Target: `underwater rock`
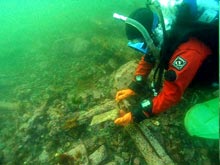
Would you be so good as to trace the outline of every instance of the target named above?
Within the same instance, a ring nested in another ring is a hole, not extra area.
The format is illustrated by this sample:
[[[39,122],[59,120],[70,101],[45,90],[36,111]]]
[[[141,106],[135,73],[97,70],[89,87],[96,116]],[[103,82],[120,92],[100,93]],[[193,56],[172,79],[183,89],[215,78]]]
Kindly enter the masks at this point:
[[[117,163],[112,161],[113,162],[109,162],[104,165],[117,165]]]
[[[47,151],[45,150],[43,150],[39,157],[39,161],[42,163],[44,163],[48,160],[49,156]]]
[[[131,82],[133,78],[135,71],[136,66],[137,68],[137,62],[138,61],[135,60],[131,61],[123,65],[115,72],[111,75],[112,79],[112,84],[109,85],[112,86],[112,90],[111,92],[114,96],[116,92],[117,91],[121,89],[126,88],[127,88],[127,87]]]
[[[133,164],[136,165],[140,165],[141,163],[141,161],[139,157],[135,157],[133,161]]]
[[[71,37],[67,37],[59,39],[55,41],[54,42],[52,48],[53,46],[54,52],[55,50],[58,54],[62,54],[64,56],[71,53],[75,55],[76,56],[78,56],[85,52],[89,48],[90,44],[90,43],[87,39],[80,37],[75,37],[69,36]]]
[[[20,109],[20,107],[18,103],[5,102],[1,101],[0,102],[0,112],[14,112]]]
[[[87,152],[85,147],[82,143],[78,145],[74,148],[65,153],[56,155],[57,157],[58,155],[59,161],[60,163],[65,162],[63,163],[68,162],[74,164],[88,164]]]
[[[87,148],[87,152],[92,153],[95,149],[96,151],[96,147],[97,148],[102,145],[103,145],[103,142],[99,139],[97,138],[99,137],[94,136],[93,137],[89,137],[89,138],[83,140],[83,142],[86,148]]]
[[[90,45],[90,43],[87,39],[83,38],[74,38],[70,44],[70,50],[72,47],[72,52],[75,54],[79,54],[86,51]]]
[[[94,90],[92,91],[93,97],[95,100],[99,100],[105,95],[99,90]]]
[[[184,159],[186,162],[190,162],[193,158],[195,153],[195,150],[192,148],[184,148],[182,152],[185,154]]]
[[[114,157],[116,163],[117,161],[117,164],[125,164],[125,160],[124,162],[123,158],[120,157],[116,155]]]
[[[109,59],[107,65],[110,65],[108,66],[115,70],[117,69],[118,65],[117,60],[115,59]]]
[[[121,155],[125,161],[125,162],[129,162],[130,156],[128,152],[122,152]]]
[[[106,147],[103,145],[101,146],[93,153],[89,156],[90,163],[93,165],[96,165],[100,163],[106,159],[107,157]]]

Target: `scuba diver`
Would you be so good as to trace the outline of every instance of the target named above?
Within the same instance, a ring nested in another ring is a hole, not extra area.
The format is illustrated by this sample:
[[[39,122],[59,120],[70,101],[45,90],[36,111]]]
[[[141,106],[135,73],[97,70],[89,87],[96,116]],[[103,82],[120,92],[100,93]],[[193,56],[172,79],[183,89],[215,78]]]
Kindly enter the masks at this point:
[[[138,105],[133,105],[128,112],[120,110],[120,116],[113,122],[117,125],[125,126],[132,122],[140,122],[145,119],[159,114],[167,110],[178,103],[188,86],[197,83],[206,85],[210,85],[214,83],[218,83],[218,62],[219,64],[218,53],[218,1],[213,0],[217,5],[215,9],[206,9],[197,3],[196,0],[189,1],[183,0],[181,4],[176,5],[176,13],[170,29],[166,27],[163,16],[157,1],[147,4],[145,8],[140,8],[131,13],[128,18],[118,14],[114,14],[114,17],[124,21],[126,26],[125,29],[128,40],[128,46],[142,53],[143,55],[136,69],[133,81],[127,89],[121,90],[116,93],[116,101],[119,102],[131,96],[140,96],[145,99],[139,101]],[[188,111],[185,117],[185,126],[190,135],[214,139],[219,139],[218,108],[218,97],[202,105],[199,104]],[[155,66],[153,89],[154,95],[148,98],[146,94],[150,92],[147,86],[149,80],[148,76]],[[212,123],[204,123],[209,120]],[[197,117],[193,116],[197,112]],[[203,131],[205,128],[206,132]]]

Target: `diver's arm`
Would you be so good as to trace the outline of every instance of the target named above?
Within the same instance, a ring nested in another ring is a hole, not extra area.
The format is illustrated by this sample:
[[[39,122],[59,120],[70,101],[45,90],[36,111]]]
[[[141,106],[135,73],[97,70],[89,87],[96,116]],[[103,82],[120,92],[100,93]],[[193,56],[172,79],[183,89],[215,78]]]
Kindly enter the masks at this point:
[[[208,55],[212,54],[211,53],[210,49],[205,45],[201,42],[195,39],[191,39],[186,43],[182,44],[172,57],[169,64],[169,69],[167,70],[173,70],[176,74],[176,80],[172,81],[164,81],[163,87],[159,95],[152,99],[152,112],[153,114],[157,114],[166,110],[172,106],[179,102],[185,90],[188,86],[196,74],[199,68]]]
[[[135,72],[135,76],[139,75],[143,76],[144,79],[146,79],[150,73],[154,65],[154,63],[148,62],[145,57],[144,55],[139,62],[138,66],[137,67]]]
[[[135,72],[133,81],[132,82],[129,86],[129,88],[133,90],[134,91],[136,92],[134,93],[140,94],[144,94],[146,91],[146,81],[151,71],[154,66],[154,62],[148,62],[147,57],[146,59],[147,55],[146,55],[144,56],[143,56],[139,62]]]

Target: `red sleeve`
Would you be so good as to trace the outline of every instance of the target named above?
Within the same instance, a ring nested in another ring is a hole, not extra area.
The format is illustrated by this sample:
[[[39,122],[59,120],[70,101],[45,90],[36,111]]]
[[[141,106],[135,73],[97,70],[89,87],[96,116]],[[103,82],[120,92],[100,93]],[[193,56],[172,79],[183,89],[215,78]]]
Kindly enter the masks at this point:
[[[161,91],[158,96],[156,96],[153,100],[153,104],[152,113],[157,114],[166,110],[172,106],[179,102],[185,90],[190,83],[204,60],[211,52],[209,48],[201,42],[197,40],[192,38],[187,42],[181,45],[180,46],[174,53],[169,63],[169,68],[167,69],[171,70],[175,71],[175,72],[177,76],[176,80],[172,82],[166,81],[164,81],[162,90]]]
[[[135,76],[138,75],[140,75],[146,78],[149,74],[153,67],[153,64],[149,63],[144,60],[144,56],[143,56],[140,61],[137,67],[135,72]]]

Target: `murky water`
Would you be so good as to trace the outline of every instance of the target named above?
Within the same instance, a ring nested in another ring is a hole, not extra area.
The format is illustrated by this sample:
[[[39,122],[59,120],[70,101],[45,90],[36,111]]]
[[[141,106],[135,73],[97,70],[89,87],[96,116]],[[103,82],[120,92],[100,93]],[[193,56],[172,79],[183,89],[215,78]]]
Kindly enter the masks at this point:
[[[106,1],[102,0],[25,0],[0,0],[0,57],[0,164],[71,164],[74,162],[85,162],[102,145],[107,152],[104,163],[113,161],[127,164],[129,163],[144,164],[144,159],[135,147],[133,143],[122,128],[115,127],[112,121],[93,127],[88,127],[90,119],[81,125],[76,122],[78,116],[97,105],[99,106],[103,101],[114,100],[114,95],[111,88],[113,81],[112,75],[121,65],[134,59],[137,60],[141,57],[126,47],[127,41],[125,37],[124,24],[113,19],[112,14],[116,12],[127,15],[136,8],[145,6],[145,0],[119,0]],[[78,151],[77,147],[82,145],[86,148],[84,152]],[[69,156],[69,152],[74,148],[74,160]],[[201,153],[206,151],[202,150]]]

